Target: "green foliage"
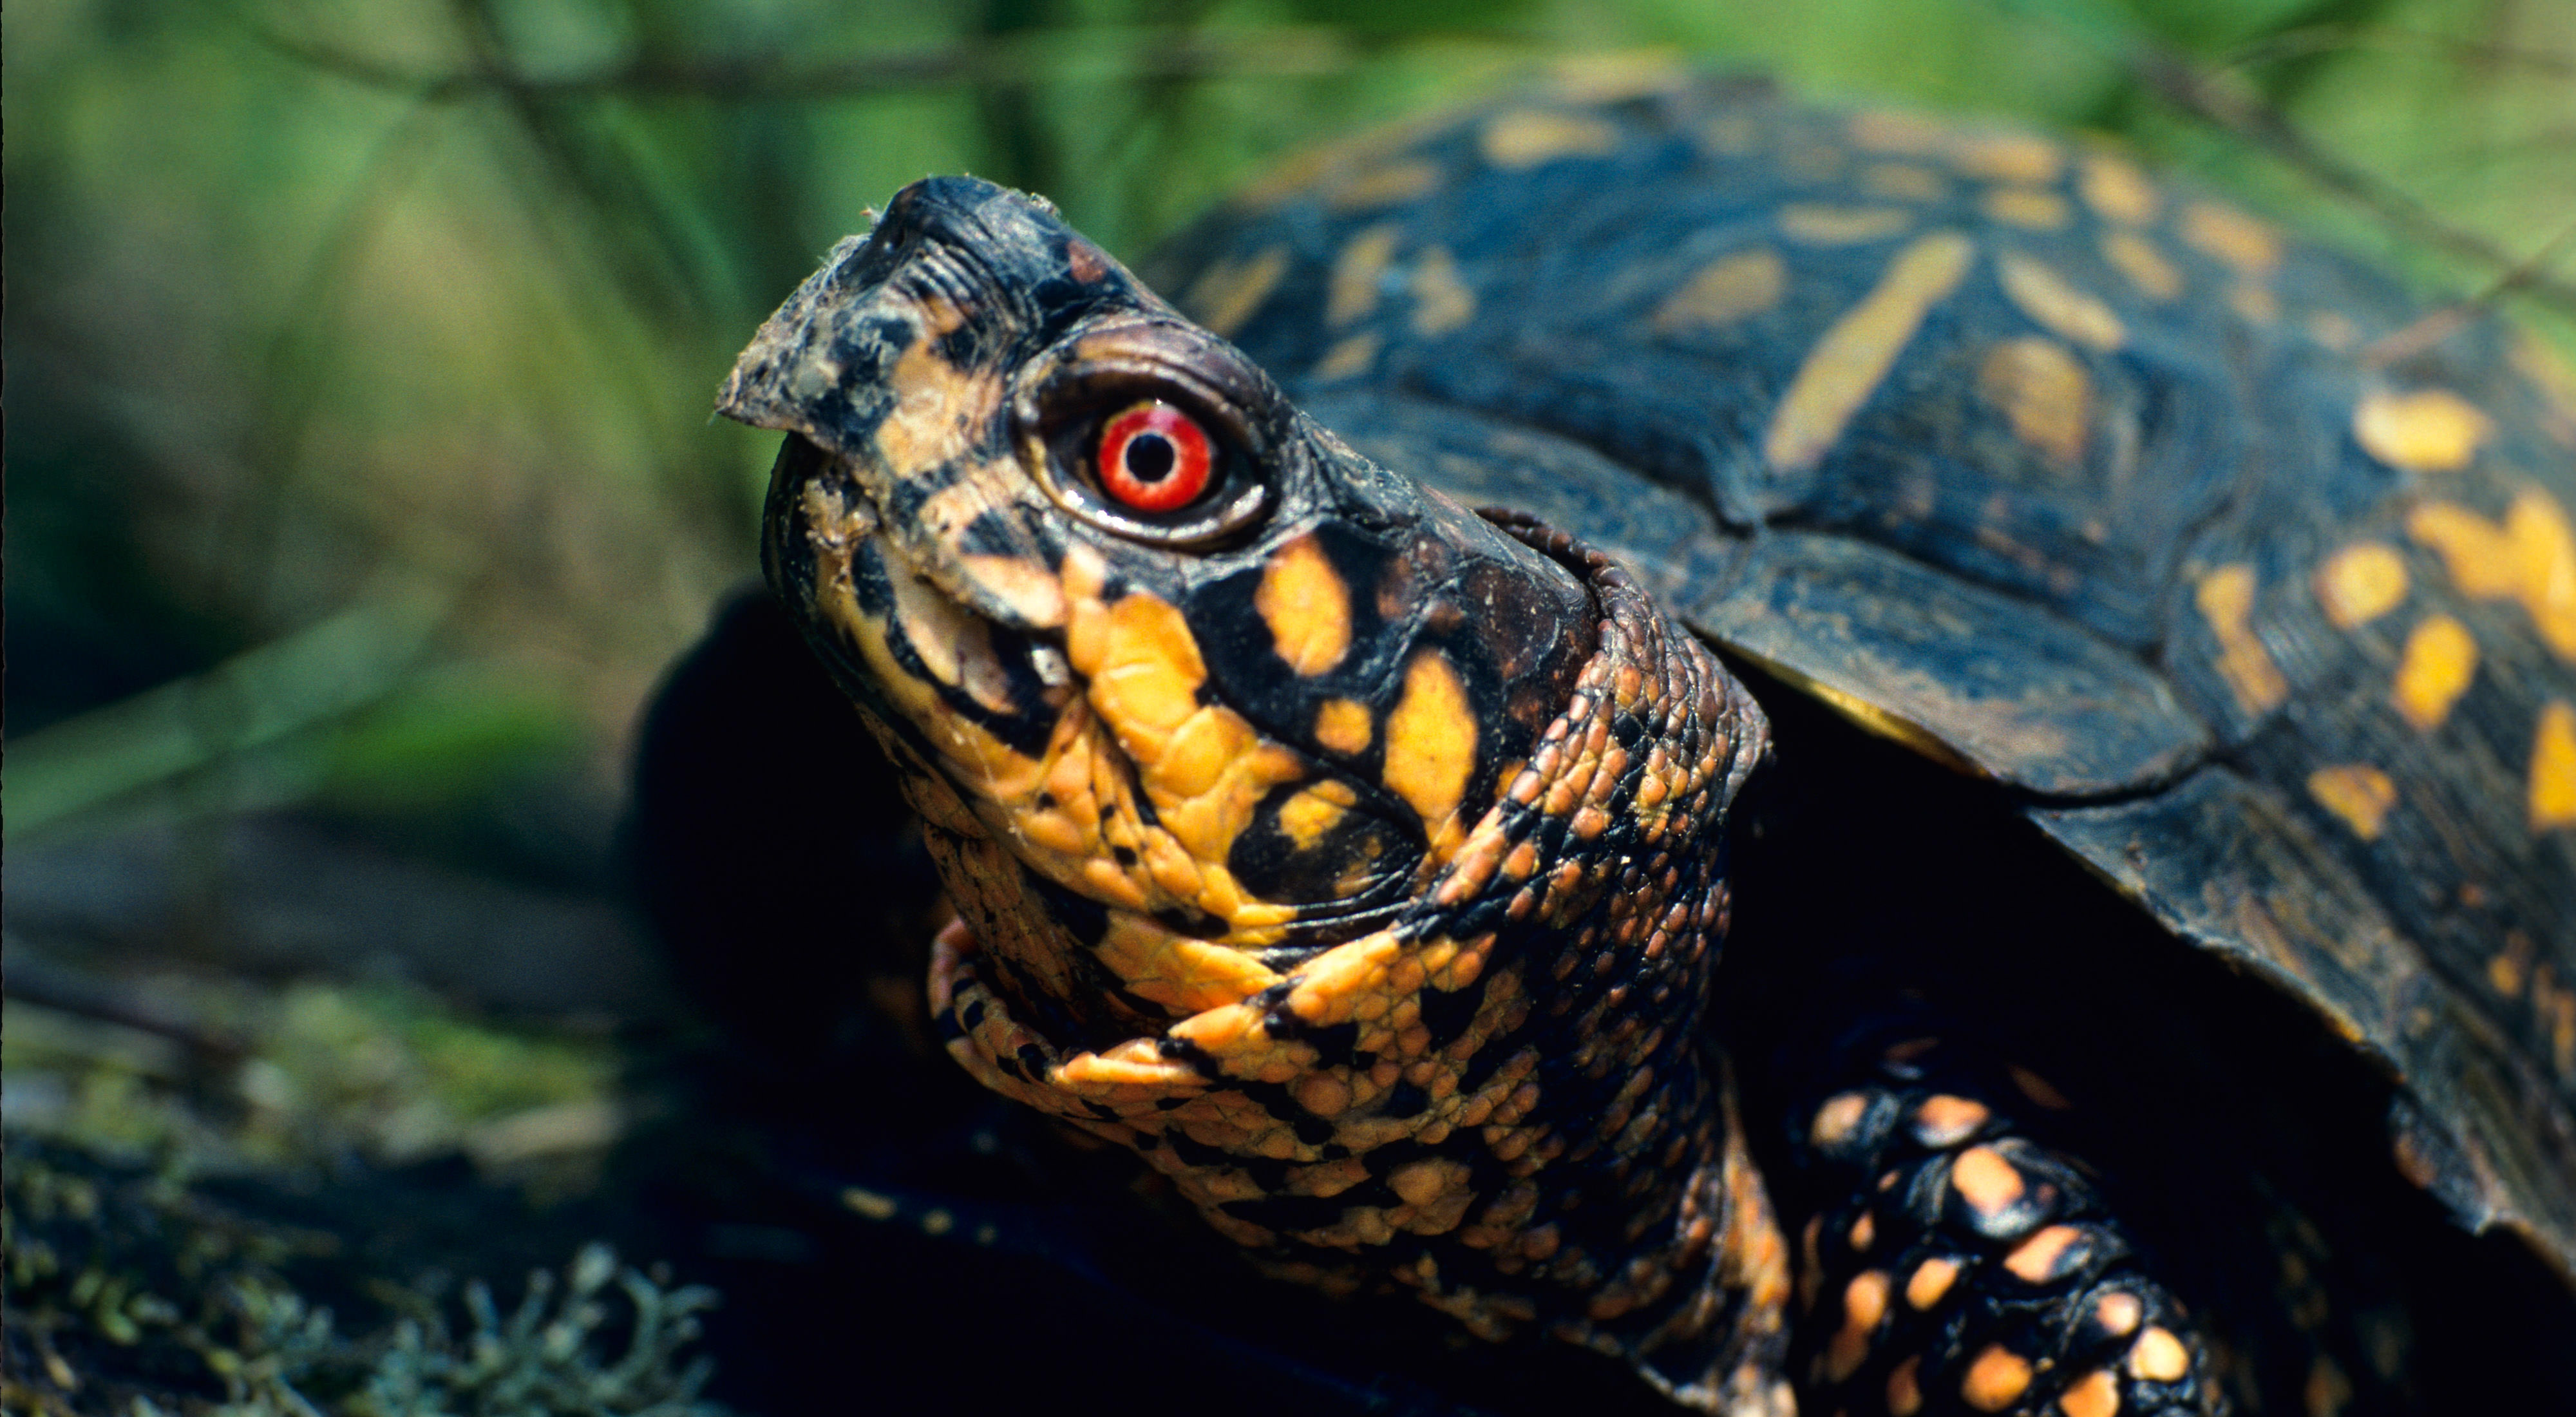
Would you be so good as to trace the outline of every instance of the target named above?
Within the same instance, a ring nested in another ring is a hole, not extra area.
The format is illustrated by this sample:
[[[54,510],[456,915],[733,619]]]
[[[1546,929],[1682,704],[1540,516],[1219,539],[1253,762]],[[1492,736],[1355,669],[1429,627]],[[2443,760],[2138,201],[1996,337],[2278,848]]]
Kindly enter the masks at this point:
[[[149,6],[68,0],[13,15],[6,52],[11,475],[12,708],[54,719],[163,680],[174,692],[91,718],[81,742],[32,743],[11,783],[10,830],[73,830],[109,807],[200,813],[329,795],[379,814],[446,810],[552,756],[586,758],[602,795],[637,699],[726,585],[752,572],[752,526],[772,440],[706,419],[708,395],[757,320],[868,207],[923,173],[966,170],[1046,192],[1092,235],[1131,259],[1234,184],[1296,146],[1503,87],[1558,59],[1654,46],[1691,62],[1773,71],[1795,88],[2097,129],[2461,296],[2491,289],[2576,220],[2576,6],[2421,0],[1524,0],[1503,4],[1342,0],[721,0],[364,0],[344,5]],[[2169,61],[2275,111],[2375,189],[2343,196],[2245,131],[2185,112],[2152,78]],[[297,652],[382,601],[385,586],[431,586],[444,607],[418,654],[331,659]],[[2569,310],[2526,287],[2510,301],[2562,338]],[[167,699],[223,703],[243,711],[172,719]],[[2535,269],[2564,289],[2567,250]],[[238,694],[247,668],[283,670]],[[2439,239],[2418,215],[2487,249]]]
[[[702,1287],[671,1288],[619,1263],[605,1244],[586,1245],[560,1273],[531,1272],[518,1302],[505,1311],[483,1280],[468,1281],[456,1303],[419,1284],[364,1280],[373,1327],[345,1334],[332,1311],[301,1294],[287,1273],[325,1270],[341,1251],[335,1236],[248,1219],[170,1179],[116,1172],[22,1141],[12,1141],[0,1242],[7,1252],[6,1375],[0,1377],[0,1409],[13,1417],[154,1417],[721,1417],[722,1409],[698,1396],[712,1370],[706,1357],[687,1355],[716,1296]]]

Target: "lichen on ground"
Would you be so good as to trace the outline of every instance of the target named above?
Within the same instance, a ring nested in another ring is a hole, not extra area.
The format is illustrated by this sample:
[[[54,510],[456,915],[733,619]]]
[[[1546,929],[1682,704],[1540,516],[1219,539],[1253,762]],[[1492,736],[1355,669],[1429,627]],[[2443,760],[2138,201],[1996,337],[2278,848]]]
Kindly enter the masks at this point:
[[[167,1174],[119,1168],[21,1136],[10,1141],[0,1247],[6,1253],[5,1370],[0,1370],[0,1412],[10,1417],[652,1417],[721,1417],[723,1409],[699,1397],[712,1363],[691,1351],[714,1292],[620,1265],[606,1244],[586,1244],[558,1274],[534,1271],[506,1307],[481,1278],[453,1285],[431,1270],[413,1278],[351,1277],[342,1236],[253,1216]]]

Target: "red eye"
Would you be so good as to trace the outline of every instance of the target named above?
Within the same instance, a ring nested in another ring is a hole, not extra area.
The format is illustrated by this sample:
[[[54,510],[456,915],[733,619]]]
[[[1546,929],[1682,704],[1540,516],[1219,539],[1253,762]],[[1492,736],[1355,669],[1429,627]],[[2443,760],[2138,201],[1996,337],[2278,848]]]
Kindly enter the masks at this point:
[[[1209,438],[1194,419],[1169,403],[1140,402],[1112,417],[1102,429],[1096,463],[1103,488],[1120,503],[1139,512],[1162,513],[1185,508],[1204,491],[1210,479],[1215,455]]]

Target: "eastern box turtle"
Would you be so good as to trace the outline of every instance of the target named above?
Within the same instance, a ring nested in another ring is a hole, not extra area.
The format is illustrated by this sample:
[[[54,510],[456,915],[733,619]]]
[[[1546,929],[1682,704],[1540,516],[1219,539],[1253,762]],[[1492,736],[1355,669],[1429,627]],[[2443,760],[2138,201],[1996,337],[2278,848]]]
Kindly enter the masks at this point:
[[[1746,80],[1679,76],[1612,93],[1545,93],[1375,137],[1300,162],[1181,235],[1139,281],[1037,199],[962,177],[908,187],[765,324],[722,392],[725,415],[789,433],[770,486],[764,561],[774,595],[890,756],[955,911],[933,950],[928,993],[951,1052],[989,1088],[1130,1149],[1266,1271],[1344,1296],[1404,1290],[1488,1340],[1548,1336],[1608,1355],[1680,1404],[1733,1414],[2565,1411],[2576,1377],[2576,409],[2543,350],[2491,319],[2426,322],[2394,284],[2104,150],[1894,114],[1799,107]],[[1098,1380],[1152,1388],[1130,1354]]]

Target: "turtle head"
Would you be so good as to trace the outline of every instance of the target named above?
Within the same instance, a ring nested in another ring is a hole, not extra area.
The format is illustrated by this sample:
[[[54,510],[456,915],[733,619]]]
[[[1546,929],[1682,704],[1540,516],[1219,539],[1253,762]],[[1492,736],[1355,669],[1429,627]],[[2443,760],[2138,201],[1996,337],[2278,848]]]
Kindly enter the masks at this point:
[[[722,412],[789,433],[768,497],[765,560],[772,583],[906,770],[955,900],[1016,995],[1097,1045],[1270,987],[1294,961],[1393,921],[1428,886],[1564,706],[1592,645],[1596,610],[1577,573],[1490,523],[1373,465],[1305,418],[1243,355],[1174,312],[1040,202],[973,179],[948,178],[905,188],[866,237],[847,240],[764,328],[725,388]]]
[[[959,917],[934,956],[931,1003],[957,1033],[950,1050],[989,1086],[1141,1152],[1222,1230],[1289,1275],[1335,1286],[1403,1284],[1489,1335],[1528,1323],[1625,1354],[1677,1387],[1760,1370],[1776,1343],[1785,1262],[1698,1031],[1726,902],[1720,850],[1725,807],[1765,745],[1761,718],[1712,658],[1609,559],[1531,521],[1475,514],[1368,460],[1305,417],[1237,350],[1178,315],[1040,202],[967,178],[908,187],[866,237],[847,240],[762,329],[723,391],[724,414],[790,434],[772,477],[763,556],[772,586],[898,765]]]

